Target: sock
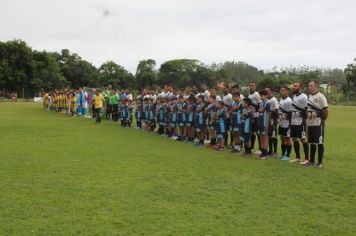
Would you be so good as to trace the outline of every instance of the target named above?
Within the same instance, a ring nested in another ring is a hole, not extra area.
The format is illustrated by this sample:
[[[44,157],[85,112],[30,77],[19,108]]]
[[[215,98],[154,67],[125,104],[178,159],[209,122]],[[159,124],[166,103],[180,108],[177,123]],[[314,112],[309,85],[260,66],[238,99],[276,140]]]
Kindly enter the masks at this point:
[[[274,148],[273,152],[276,153],[277,153],[278,139],[277,138],[273,138],[273,150]]]
[[[291,149],[292,149],[292,145],[286,145],[287,153],[287,157],[290,157]]]
[[[237,150],[240,151],[241,151],[241,145],[235,145],[237,146]]]
[[[324,152],[324,145],[322,144],[318,144],[318,164],[322,164]]]
[[[257,150],[261,150],[261,140],[260,136],[257,136],[259,149]]]
[[[310,162],[313,163],[314,163],[315,160],[316,146],[317,145],[311,144],[310,149]]]
[[[256,134],[252,133],[251,136],[251,149],[254,149],[254,146],[256,138]]]
[[[281,143],[282,156],[284,156],[286,152],[286,145],[282,144]]]
[[[272,151],[273,142],[273,138],[269,138],[269,149],[268,153],[271,154],[272,154],[273,150]]]
[[[297,142],[294,142],[294,146],[293,144],[295,152],[297,160],[298,159],[300,159],[300,146],[299,141],[295,141]]]
[[[216,143],[216,138],[211,138],[211,140],[210,144],[215,145]]]
[[[304,153],[306,161],[307,160],[309,160],[309,147],[308,143],[304,143],[303,146]]]
[[[267,150],[265,149],[261,149],[261,153],[262,151],[261,156],[262,157],[266,157],[267,155]]]

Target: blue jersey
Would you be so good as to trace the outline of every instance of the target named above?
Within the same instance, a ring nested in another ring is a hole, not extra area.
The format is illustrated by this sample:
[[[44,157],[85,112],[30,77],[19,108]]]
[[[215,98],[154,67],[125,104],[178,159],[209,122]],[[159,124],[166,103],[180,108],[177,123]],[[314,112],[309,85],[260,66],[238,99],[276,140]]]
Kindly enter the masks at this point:
[[[217,116],[216,127],[217,133],[218,135],[225,134],[226,132],[226,123],[225,125],[226,117],[226,113],[224,108],[217,110]],[[222,138],[221,136],[220,138]]]
[[[160,104],[159,106],[158,104],[157,111],[157,121],[160,125],[164,125],[165,121],[166,105],[162,104]]]
[[[82,105],[81,104],[81,93],[77,93],[76,96],[76,101],[78,106]]]
[[[268,119],[267,114],[271,111],[270,104],[268,101],[264,101],[260,103],[259,114],[258,127],[262,128],[266,128],[267,126],[267,121],[268,123],[267,117]]]
[[[216,108],[215,104],[211,104],[207,107],[206,112],[207,110],[207,120],[209,125],[213,123],[212,122],[213,114],[216,113]]]
[[[81,94],[81,104],[86,104],[87,102],[87,94],[88,93],[84,92],[82,93]]]
[[[241,132],[247,134],[251,133],[251,125],[252,113],[250,109],[243,109],[241,120]]]
[[[141,120],[142,118],[142,105],[140,104],[138,104],[135,112],[135,116],[136,120]]]
[[[155,108],[154,104],[148,104],[146,110],[147,108],[147,115],[146,119],[150,121],[153,121],[155,116]]]
[[[198,126],[205,125],[205,116],[204,112],[205,108],[205,104],[198,104],[196,107],[195,113],[196,117],[196,123]]]
[[[243,111],[242,103],[240,102],[236,102],[234,101],[232,105],[233,108],[237,108],[237,109],[232,111],[231,122],[232,120],[232,131],[238,132],[239,130],[240,132],[241,119],[242,109]]]
[[[194,103],[190,103],[192,104],[187,104],[186,121],[186,125],[189,127],[193,127],[195,124],[195,116],[196,104]]]

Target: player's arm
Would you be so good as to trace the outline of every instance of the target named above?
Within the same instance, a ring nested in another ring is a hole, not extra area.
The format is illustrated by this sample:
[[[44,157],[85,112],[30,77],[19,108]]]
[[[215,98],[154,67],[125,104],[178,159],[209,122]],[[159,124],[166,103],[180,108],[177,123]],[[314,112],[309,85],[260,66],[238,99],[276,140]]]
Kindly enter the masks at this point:
[[[211,120],[211,124],[215,122],[217,117],[216,114],[216,112],[213,112],[212,115]]]
[[[322,117],[324,121],[328,118],[329,111],[328,113],[328,107],[324,107],[326,108],[323,108],[322,113]]]

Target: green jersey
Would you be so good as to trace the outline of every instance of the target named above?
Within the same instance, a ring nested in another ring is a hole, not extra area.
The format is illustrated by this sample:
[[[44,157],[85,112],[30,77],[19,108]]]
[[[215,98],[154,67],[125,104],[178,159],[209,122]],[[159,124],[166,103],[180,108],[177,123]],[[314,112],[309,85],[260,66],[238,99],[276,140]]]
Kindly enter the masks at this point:
[[[118,104],[119,96],[116,92],[115,94],[111,95],[109,99],[109,104],[111,105]]]

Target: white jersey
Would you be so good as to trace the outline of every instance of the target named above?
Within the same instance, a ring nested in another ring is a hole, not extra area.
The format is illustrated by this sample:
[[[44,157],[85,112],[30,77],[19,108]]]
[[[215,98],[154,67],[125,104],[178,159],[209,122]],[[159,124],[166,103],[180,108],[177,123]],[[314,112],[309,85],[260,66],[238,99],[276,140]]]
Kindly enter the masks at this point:
[[[228,94],[223,96],[223,101],[225,105],[226,105],[224,109],[225,109],[226,118],[228,119],[230,118],[229,109],[232,105],[233,101],[232,96],[232,94],[228,93]]]
[[[169,92],[164,93],[164,98],[169,98],[173,97],[173,93],[168,91]]]
[[[272,113],[270,121],[271,126],[275,124],[276,120],[275,120],[277,112],[279,109],[279,103],[277,99],[274,96],[269,99],[268,100],[268,101],[270,105],[271,115]]]
[[[210,92],[207,90],[206,90],[203,92],[198,93],[198,97],[200,95],[204,95],[204,101],[207,102],[208,102],[208,99],[210,95]]]
[[[301,93],[293,96],[292,103],[292,112],[291,125],[303,125],[303,121],[305,118],[305,112],[308,105],[308,98],[306,94],[302,93]]]
[[[128,94],[126,98],[131,101],[133,100],[133,96],[130,92],[130,94]]]
[[[286,97],[285,99],[281,98],[280,100],[279,107],[279,126],[283,128],[289,128],[290,124],[291,115],[292,107],[292,101],[290,97]]]
[[[322,123],[322,114],[324,109],[328,107],[328,105],[327,100],[325,96],[319,92],[315,93],[317,94],[310,94],[308,98],[308,106],[307,110],[308,114],[307,119],[307,125],[310,126],[320,126]]]
[[[259,116],[258,112],[259,106],[259,105],[261,102],[260,96],[258,92],[256,91],[253,93],[248,95],[248,98],[250,98],[252,102],[251,111],[252,109],[253,117],[258,118]]]
[[[279,109],[279,104],[277,99],[273,96],[273,98],[272,96],[269,100],[268,98],[268,101],[270,104],[271,111],[274,112],[274,111]]]

